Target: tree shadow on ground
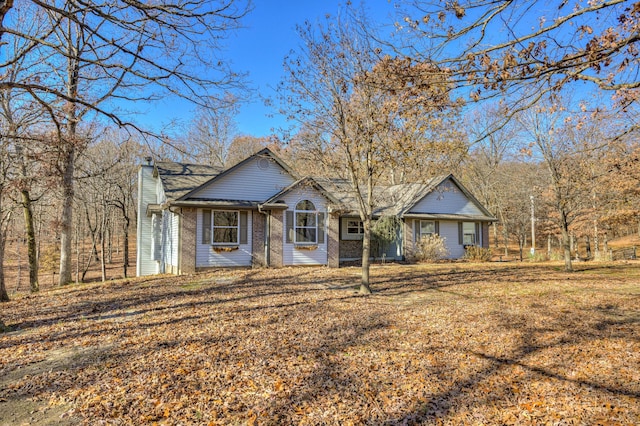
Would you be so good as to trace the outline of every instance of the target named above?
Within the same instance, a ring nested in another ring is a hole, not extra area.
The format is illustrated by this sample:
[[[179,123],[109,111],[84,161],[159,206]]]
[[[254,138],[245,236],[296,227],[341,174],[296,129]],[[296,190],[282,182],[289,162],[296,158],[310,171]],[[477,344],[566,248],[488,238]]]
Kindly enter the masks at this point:
[[[545,278],[546,268],[520,272],[518,268],[482,271],[440,270],[435,272],[403,269],[377,275],[373,297],[356,297],[350,287],[355,274],[321,270],[247,271],[194,276],[184,280],[161,278],[138,285],[95,286],[73,292],[37,313],[39,298],[30,299],[11,314],[13,319],[21,316],[23,331],[12,333],[0,342],[0,350],[49,350],[74,345],[97,351],[61,370],[53,369],[28,379],[28,373],[4,364],[2,373],[17,374],[13,383],[20,397],[35,398],[55,392],[60,395],[76,394],[98,419],[113,415],[109,408],[121,404],[116,390],[132,397],[120,414],[131,421],[143,408],[153,411],[157,421],[164,419],[162,405],[147,407],[143,401],[179,400],[188,391],[214,395],[208,403],[193,402],[179,414],[195,422],[198,403],[218,413],[230,422],[337,424],[349,420],[357,424],[426,424],[466,420],[496,424],[525,422],[525,418],[498,419],[490,415],[502,412],[542,415],[536,399],[539,387],[550,386],[547,397],[560,398],[563,392],[586,399],[592,404],[607,400],[625,408],[625,398],[639,403],[639,381],[620,379],[635,355],[623,353],[609,361],[613,368],[595,367],[589,376],[587,366],[604,353],[594,349],[601,344],[637,343],[639,334],[638,295],[579,299],[574,293],[536,293],[523,296],[483,295],[484,290],[518,281],[529,289]],[[90,405],[90,393],[104,393],[106,407]],[[139,384],[138,395],[118,381]],[[424,302],[439,293],[438,307]],[[627,410],[626,421],[639,411]],[[586,407],[578,406],[576,412],[584,414]],[[429,324],[438,319],[438,327]]]

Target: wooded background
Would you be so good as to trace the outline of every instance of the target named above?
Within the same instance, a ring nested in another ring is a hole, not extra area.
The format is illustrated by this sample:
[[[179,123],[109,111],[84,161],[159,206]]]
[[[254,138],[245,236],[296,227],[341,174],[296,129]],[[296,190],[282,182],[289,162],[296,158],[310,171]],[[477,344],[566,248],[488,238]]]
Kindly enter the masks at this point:
[[[513,2],[398,2],[394,39],[389,37],[381,23],[369,21],[365,9],[349,3],[339,15],[299,26],[299,46],[284,60],[286,75],[271,103],[290,118],[293,127],[264,137],[246,136],[234,121],[239,107],[250,93],[242,75],[232,70],[224,60],[223,39],[238,28],[252,5],[242,1],[165,2],[161,5],[123,4],[107,5],[97,2],[6,0],[0,2],[2,54],[0,61],[0,282],[2,300],[15,291],[38,291],[40,285],[131,276],[135,270],[136,170],[146,158],[229,166],[266,145],[303,174],[346,178],[359,198],[363,222],[372,220],[372,186],[422,181],[438,174],[454,173],[499,220],[492,230],[492,254],[506,258],[564,259],[568,271],[574,258],[605,259],[612,254],[607,243],[616,238],[640,233],[640,144],[638,138],[638,54],[640,3],[625,1],[558,3],[544,10]],[[193,119],[158,134],[135,124],[130,115],[140,105],[177,95],[194,103]],[[533,217],[537,251],[530,256]]]

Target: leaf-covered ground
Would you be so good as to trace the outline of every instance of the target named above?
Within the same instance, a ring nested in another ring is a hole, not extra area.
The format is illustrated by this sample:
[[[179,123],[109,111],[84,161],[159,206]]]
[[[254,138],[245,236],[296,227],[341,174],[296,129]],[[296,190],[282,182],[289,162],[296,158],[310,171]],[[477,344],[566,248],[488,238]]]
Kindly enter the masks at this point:
[[[184,277],[163,277],[74,286],[27,296],[2,305],[1,317],[14,331],[0,335],[0,423],[5,424],[299,424],[304,425],[339,424],[640,424],[640,264],[592,264],[573,274],[563,273],[559,265],[465,264],[374,266],[372,272],[375,295],[360,297],[352,289],[358,282],[358,269],[297,268],[223,271]]]

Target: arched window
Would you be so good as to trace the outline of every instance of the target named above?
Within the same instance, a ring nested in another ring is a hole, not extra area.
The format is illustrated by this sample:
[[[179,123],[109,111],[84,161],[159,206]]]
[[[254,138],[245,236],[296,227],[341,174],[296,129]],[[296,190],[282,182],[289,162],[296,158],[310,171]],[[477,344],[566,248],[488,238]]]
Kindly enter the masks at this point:
[[[295,243],[300,244],[317,244],[317,219],[318,214],[314,204],[308,200],[302,200],[296,204],[294,215],[294,227]]]

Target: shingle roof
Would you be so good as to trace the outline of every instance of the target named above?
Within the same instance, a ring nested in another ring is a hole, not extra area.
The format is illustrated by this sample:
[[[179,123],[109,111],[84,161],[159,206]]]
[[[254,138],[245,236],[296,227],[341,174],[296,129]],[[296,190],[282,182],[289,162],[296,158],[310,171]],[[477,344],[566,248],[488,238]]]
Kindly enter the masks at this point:
[[[373,195],[375,208],[373,212],[374,216],[396,216],[401,217],[408,213],[414,205],[434,190],[443,182],[448,179],[452,179],[456,185],[459,185],[467,197],[475,202],[485,215],[474,218],[478,220],[494,220],[486,209],[469,193],[462,187],[452,175],[434,177],[424,183],[410,183],[386,186],[375,186]],[[160,162],[155,165],[162,182],[168,201],[176,201],[218,176],[229,171],[220,167],[170,162]],[[285,192],[307,181],[319,185],[318,189],[327,194],[340,210],[357,214],[359,209],[358,202],[348,181],[344,179],[332,178],[313,177],[300,179],[282,192]],[[201,204],[206,200],[200,200]]]
[[[385,216],[389,215],[400,216],[408,210],[416,203],[430,192],[441,182],[448,177],[446,175],[433,178],[425,183],[414,183],[385,186],[378,186],[374,187],[373,195],[374,203],[374,216]],[[339,201],[343,209],[355,212],[358,212],[358,202],[349,182],[343,179],[319,178],[314,178],[316,182],[323,187]]]
[[[171,162],[158,162],[156,165],[157,172],[162,182],[165,193],[168,200],[172,201],[177,199],[205,183],[213,177],[221,173],[223,169],[221,167]]]

